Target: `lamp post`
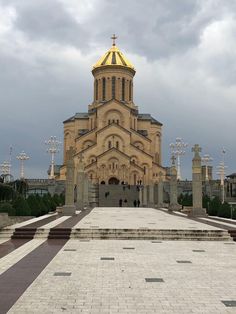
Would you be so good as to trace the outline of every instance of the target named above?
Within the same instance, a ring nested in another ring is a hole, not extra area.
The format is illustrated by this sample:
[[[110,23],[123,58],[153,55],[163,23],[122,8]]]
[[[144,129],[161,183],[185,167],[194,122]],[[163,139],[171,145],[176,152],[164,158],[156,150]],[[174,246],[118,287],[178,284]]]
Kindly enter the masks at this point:
[[[210,163],[213,159],[209,154],[205,154],[202,158],[202,162],[205,163],[205,167],[206,171],[205,176],[205,181],[209,181],[208,167]]]
[[[61,142],[59,142],[56,138],[56,136],[51,136],[49,140],[45,141],[45,145],[47,145],[50,147],[47,150],[48,153],[51,154],[51,166],[49,178],[52,179],[56,178],[55,177],[54,170],[55,154],[59,152],[60,150],[58,148],[60,144],[61,146]]]
[[[24,179],[24,162],[30,158],[23,150],[18,156],[15,157],[20,161],[20,179]]]
[[[217,174],[220,176],[220,181],[222,182],[220,182],[222,193],[222,205],[225,201],[225,197],[224,184],[225,172],[225,168],[226,170],[227,166],[225,166],[225,160],[224,156],[226,152],[224,148],[222,150],[222,160],[219,164],[219,166],[217,166],[218,170]]]
[[[177,136],[175,144],[174,142],[170,144],[171,152],[172,155],[176,156],[177,160],[177,180],[181,180],[180,160],[180,157],[184,155],[185,154],[184,147],[185,149],[188,145],[188,144],[183,142],[182,138],[178,137]]]

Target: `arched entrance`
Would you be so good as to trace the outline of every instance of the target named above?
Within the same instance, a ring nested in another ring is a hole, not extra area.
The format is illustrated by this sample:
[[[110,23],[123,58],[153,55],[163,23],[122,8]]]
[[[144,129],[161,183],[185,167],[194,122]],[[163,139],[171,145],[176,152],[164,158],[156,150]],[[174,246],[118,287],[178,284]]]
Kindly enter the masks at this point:
[[[119,180],[117,178],[113,177],[111,177],[108,182],[108,184],[114,185],[118,185],[119,184]]]

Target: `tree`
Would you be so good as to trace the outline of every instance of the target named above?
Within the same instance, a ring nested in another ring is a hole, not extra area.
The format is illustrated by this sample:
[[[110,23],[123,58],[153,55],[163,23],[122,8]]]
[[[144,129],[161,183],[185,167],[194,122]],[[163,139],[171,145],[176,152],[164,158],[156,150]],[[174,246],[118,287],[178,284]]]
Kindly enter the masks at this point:
[[[32,194],[28,196],[27,201],[28,204],[30,208],[31,214],[31,216],[35,216],[37,217],[41,215],[40,202],[39,204],[38,200],[34,194]]]
[[[0,184],[0,201],[8,201],[12,200],[15,194],[13,187],[7,184],[1,183]]]
[[[219,198],[220,197],[215,197],[210,201],[209,206],[208,208],[207,206],[208,211],[207,212],[208,214],[213,216],[217,216],[221,207],[221,202]]]
[[[27,202],[22,196],[18,196],[13,202],[13,207],[16,211],[16,216],[30,216],[31,212],[29,206]]]
[[[230,205],[226,202],[222,204],[221,204],[220,208],[218,212],[218,216],[220,217],[231,218],[231,210]]]

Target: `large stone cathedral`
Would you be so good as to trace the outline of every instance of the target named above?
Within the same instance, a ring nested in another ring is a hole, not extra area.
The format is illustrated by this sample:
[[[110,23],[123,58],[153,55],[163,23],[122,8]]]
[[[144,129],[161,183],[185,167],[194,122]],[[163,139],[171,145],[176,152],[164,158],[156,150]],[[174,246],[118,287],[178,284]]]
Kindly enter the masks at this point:
[[[88,112],[79,112],[64,122],[64,163],[60,171],[60,179],[65,180],[67,151],[73,146],[75,152],[74,157],[75,168],[78,167],[80,155],[83,156],[85,170],[91,183],[106,184],[152,185],[157,182],[159,173],[165,174],[165,170],[162,166],[161,149],[162,124],[154,118],[149,113],[139,113],[138,107],[133,103],[133,79],[136,71],[134,67],[127,59],[116,45],[115,41],[116,37],[113,35],[113,45],[98,61],[93,67],[92,72],[94,79],[94,89],[93,102],[88,107]]]

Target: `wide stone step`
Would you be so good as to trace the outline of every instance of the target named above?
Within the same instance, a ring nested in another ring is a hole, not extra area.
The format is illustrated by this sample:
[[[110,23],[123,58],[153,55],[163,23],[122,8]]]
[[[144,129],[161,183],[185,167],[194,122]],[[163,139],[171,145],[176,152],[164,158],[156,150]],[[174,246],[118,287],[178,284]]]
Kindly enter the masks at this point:
[[[229,230],[228,232],[233,240],[234,241],[236,242],[236,230]]]
[[[224,230],[171,230],[131,229],[73,229],[71,234],[71,238],[92,239],[130,239],[155,240],[190,240],[205,241],[203,240],[212,241],[228,241],[232,240],[228,232]]]

